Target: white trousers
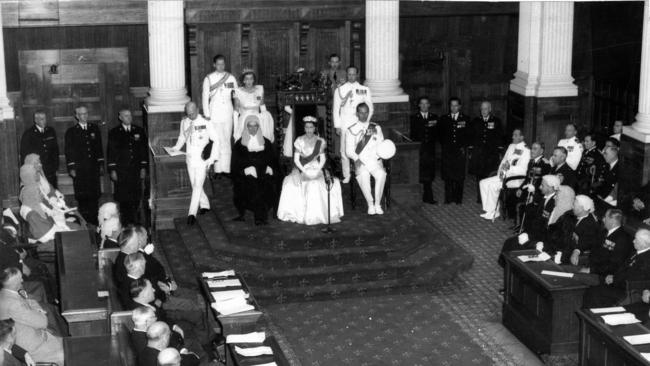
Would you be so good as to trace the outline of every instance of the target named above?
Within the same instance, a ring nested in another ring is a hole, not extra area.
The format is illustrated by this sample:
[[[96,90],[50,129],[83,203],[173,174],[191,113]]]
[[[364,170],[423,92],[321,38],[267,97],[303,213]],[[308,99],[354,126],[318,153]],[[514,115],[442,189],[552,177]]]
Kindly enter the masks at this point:
[[[364,164],[359,164],[356,173],[356,179],[367,202],[369,207],[374,204],[379,205],[382,198],[387,175],[385,169],[381,166],[377,166],[372,170],[368,170]],[[374,202],[373,199],[371,185],[371,176],[375,178],[374,197]]]
[[[192,188],[192,192],[188,215],[196,215],[198,211],[199,207],[209,209],[210,205],[208,198],[204,191],[203,187],[206,177],[207,163],[201,159],[198,161],[187,161],[187,168]]]
[[[218,149],[217,160],[215,164],[217,174],[218,173],[230,173],[231,157],[231,137],[233,133],[232,112],[230,114],[231,118],[225,121],[220,121],[214,122],[214,125],[218,140]]]
[[[479,186],[481,197],[483,210],[490,214],[494,214],[496,210],[498,198],[502,187],[503,182],[498,176],[494,176],[483,179],[479,182]]]

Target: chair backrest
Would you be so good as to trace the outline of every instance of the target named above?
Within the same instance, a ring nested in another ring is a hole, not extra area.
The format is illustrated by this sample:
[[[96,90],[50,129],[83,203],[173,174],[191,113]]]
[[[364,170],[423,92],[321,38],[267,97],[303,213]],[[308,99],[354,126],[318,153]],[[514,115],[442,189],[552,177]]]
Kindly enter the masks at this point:
[[[119,349],[120,355],[121,366],[131,366],[136,365],[136,357],[130,335],[132,327],[128,327],[123,323],[116,334],[118,342]]]
[[[106,266],[112,266],[116,258],[120,251],[120,248],[107,248],[103,249],[99,249],[97,253],[98,265],[100,269]]]
[[[122,310],[123,311],[112,312],[110,317],[111,327],[111,334],[115,335],[126,328],[129,332],[133,329],[134,325],[132,318],[132,311],[128,311]]]

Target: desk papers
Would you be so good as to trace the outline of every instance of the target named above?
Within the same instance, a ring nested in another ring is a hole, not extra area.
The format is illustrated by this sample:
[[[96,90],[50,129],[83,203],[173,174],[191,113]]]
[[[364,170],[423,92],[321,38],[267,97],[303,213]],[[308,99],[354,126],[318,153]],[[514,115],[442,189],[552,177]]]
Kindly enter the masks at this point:
[[[623,337],[626,341],[632,345],[637,345],[646,344],[650,343],[650,334],[638,334],[640,335],[625,336]]]
[[[252,357],[264,355],[273,355],[273,351],[272,351],[271,347],[265,346],[254,347],[248,348],[243,348],[236,346],[235,347],[235,351],[239,354],[246,357]]]
[[[641,353],[641,356],[645,358],[644,359],[648,360],[649,362],[650,360],[650,353]]]
[[[618,325],[638,323],[641,322],[635,316],[634,314],[630,313],[618,313],[620,314],[615,314],[603,315],[602,317],[605,323],[609,325]]]
[[[235,276],[235,271],[233,270],[224,270],[226,271],[216,272],[204,272],[202,273],[202,277],[210,279],[216,278],[229,277]]]
[[[542,270],[541,273],[542,275],[546,275],[560,277],[571,278],[575,277],[573,273],[562,272],[546,270]]]
[[[222,315],[230,315],[248,311],[256,309],[253,305],[248,304],[244,298],[234,298],[218,302],[212,303],[210,306]]]
[[[251,332],[253,333],[241,334],[231,334],[226,337],[226,343],[263,343],[265,339],[265,332]]]
[[[236,289],[238,290],[219,291],[215,291],[211,292],[211,294],[215,301],[217,302],[238,298],[247,299],[250,295],[243,290],[241,289]]]
[[[536,255],[523,255],[516,257],[523,262],[542,262],[551,259],[551,256],[545,252],[541,252],[540,254]]]
[[[175,157],[173,156],[185,155],[186,153],[182,151],[178,150],[174,150],[173,148],[169,147],[163,147],[163,148],[167,153],[170,156]]]
[[[596,314],[607,313],[617,313],[624,312],[627,310],[623,307],[617,306],[619,307],[614,307],[596,308],[592,308],[590,309],[592,313]]]
[[[206,282],[209,288],[214,288],[233,287],[242,287],[242,285],[239,279],[226,279],[224,280],[207,280]]]
[[[252,366],[276,366],[278,365],[274,362],[269,362],[271,363],[267,363],[254,365]]]

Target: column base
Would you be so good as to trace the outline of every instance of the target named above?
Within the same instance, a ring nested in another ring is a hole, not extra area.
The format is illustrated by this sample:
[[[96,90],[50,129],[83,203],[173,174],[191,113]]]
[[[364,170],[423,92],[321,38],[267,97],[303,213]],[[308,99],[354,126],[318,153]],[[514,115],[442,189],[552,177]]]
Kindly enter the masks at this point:
[[[185,88],[179,89],[168,90],[162,89],[157,89],[151,88],[149,91],[149,97],[146,98],[145,103],[150,106],[157,106],[180,105],[184,105],[191,100],[190,99]]]
[[[401,82],[397,79],[387,80],[377,80],[367,79],[364,84],[371,90],[373,97],[373,102],[375,97],[387,97],[400,96],[404,95],[404,91],[400,86]]]
[[[555,81],[547,82],[540,80],[540,84],[538,85],[536,94],[538,98],[559,97],[576,97],[578,94],[578,90],[577,86],[573,82],[573,78],[569,78],[570,80]]]
[[[536,93],[538,83],[536,77],[530,77],[526,72],[518,71],[514,74],[515,78],[510,81],[510,91],[514,92],[520,95],[528,97],[529,96],[534,96]]]

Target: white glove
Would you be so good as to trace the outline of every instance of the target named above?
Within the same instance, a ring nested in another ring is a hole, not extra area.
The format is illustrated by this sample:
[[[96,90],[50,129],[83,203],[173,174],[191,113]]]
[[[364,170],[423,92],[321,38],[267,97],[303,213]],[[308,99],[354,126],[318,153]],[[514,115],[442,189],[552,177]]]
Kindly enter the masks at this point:
[[[244,174],[250,176],[254,176],[252,177],[257,178],[257,175],[255,167],[251,166],[244,169]]]
[[[544,243],[540,241],[536,243],[536,250],[540,252],[542,252],[544,248]]]
[[[530,184],[529,183],[526,187],[526,188],[529,193],[533,193],[535,190],[535,189],[534,185]]]
[[[273,171],[271,167],[269,166],[267,166],[266,170],[266,174],[271,175],[273,175]]]
[[[521,245],[523,245],[529,241],[529,237],[527,233],[523,233],[518,236],[518,243]]]

